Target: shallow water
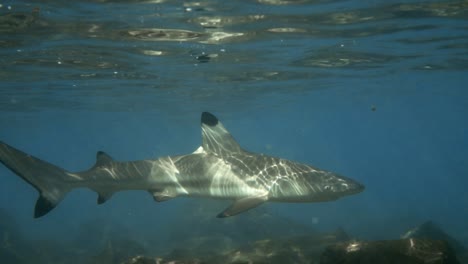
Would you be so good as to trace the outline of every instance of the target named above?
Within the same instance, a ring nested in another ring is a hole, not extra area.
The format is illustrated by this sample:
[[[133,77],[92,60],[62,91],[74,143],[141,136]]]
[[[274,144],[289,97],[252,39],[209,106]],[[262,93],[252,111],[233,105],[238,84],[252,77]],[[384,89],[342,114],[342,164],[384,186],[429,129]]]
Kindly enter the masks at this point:
[[[456,238],[468,244],[467,220],[468,126],[466,119],[468,112],[468,1],[303,1],[259,0],[255,1],[72,1],[7,1],[0,4],[0,140],[71,171],[87,169],[95,163],[95,151],[104,150],[118,160],[133,160],[193,152],[200,144],[199,118],[202,111],[214,112],[243,147],[249,150],[300,161],[342,174],[366,184],[366,192],[330,203],[310,204],[267,204],[256,210],[319,230],[331,230],[342,227],[353,236],[364,239],[396,238],[406,230],[427,220],[435,221]],[[205,200],[177,199],[157,204],[144,192],[120,192],[104,205],[95,205],[95,194],[88,190],[73,191],[51,214],[39,219],[31,219],[37,192],[4,167],[0,165],[0,208],[12,217],[23,234],[33,239],[74,240],[84,225],[106,225],[102,230],[136,240],[157,252],[171,249],[168,239],[186,223],[182,219],[214,216],[227,205],[223,202],[211,206],[199,215],[186,214],[187,208],[207,204]],[[264,233],[271,234],[284,227],[276,226]],[[249,240],[248,231],[243,238]]]

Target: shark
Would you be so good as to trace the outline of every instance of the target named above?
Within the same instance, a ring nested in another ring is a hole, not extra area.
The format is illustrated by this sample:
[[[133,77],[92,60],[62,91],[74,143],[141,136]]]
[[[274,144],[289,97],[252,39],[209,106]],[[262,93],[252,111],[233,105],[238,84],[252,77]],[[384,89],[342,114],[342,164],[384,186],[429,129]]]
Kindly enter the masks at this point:
[[[34,208],[34,218],[45,216],[62,201],[67,193],[76,188],[89,188],[98,194],[97,203],[102,204],[109,200],[115,192],[127,190],[143,190],[149,192],[155,201],[161,202],[182,196],[232,200],[231,204],[216,216],[222,218],[236,215],[268,202],[307,203],[333,201],[339,198],[362,192],[365,187],[356,181],[346,177],[308,165],[285,159],[251,152],[242,148],[217,118],[212,113],[202,112],[201,119],[202,145],[192,153],[185,155],[167,156],[155,159],[131,161],[117,161],[105,152],[97,152],[96,164],[89,169],[78,172],[71,172],[26,153],[0,141],[0,162],[40,192]]]

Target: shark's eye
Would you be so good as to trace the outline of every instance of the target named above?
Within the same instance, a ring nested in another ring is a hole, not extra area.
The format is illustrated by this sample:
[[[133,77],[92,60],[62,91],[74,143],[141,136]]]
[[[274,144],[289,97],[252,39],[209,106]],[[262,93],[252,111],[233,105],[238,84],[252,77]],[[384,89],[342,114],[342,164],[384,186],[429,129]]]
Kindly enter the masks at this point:
[[[332,188],[328,185],[325,185],[324,188],[325,190],[329,190]]]

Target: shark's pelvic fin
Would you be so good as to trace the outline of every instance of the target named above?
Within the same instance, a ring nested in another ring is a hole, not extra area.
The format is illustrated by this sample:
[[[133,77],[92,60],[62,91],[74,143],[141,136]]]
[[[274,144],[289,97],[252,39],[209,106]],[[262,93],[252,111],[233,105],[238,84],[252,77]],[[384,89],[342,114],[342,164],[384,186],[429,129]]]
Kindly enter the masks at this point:
[[[233,153],[237,153],[242,152],[242,148],[240,146],[231,135],[219,121],[215,116],[207,112],[203,112],[201,117],[202,131],[202,145],[204,150],[215,154],[221,156],[231,155]]]
[[[148,190],[148,191],[152,196],[155,202],[162,202],[167,201],[171,199],[176,197],[178,195],[174,192],[172,192],[166,189],[164,190]]]
[[[265,202],[269,199],[268,198],[267,194],[263,194],[265,195],[254,196],[242,198],[237,200],[231,205],[222,212],[217,215],[218,218],[223,218],[233,216],[238,214],[256,207]]]

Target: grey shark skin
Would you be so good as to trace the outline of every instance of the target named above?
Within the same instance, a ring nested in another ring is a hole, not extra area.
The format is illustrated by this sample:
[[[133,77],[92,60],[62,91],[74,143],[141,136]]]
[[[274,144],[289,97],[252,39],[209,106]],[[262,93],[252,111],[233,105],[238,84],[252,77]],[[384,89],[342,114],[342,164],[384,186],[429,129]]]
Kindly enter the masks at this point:
[[[344,196],[355,194],[364,190],[364,186],[351,179],[307,165],[284,159],[249,152],[243,149],[239,145],[214,115],[204,112],[201,118],[202,144],[193,154],[163,157],[158,159],[124,162],[114,160],[104,152],[98,152],[96,164],[88,170],[80,172],[70,172],[18,150],[0,141],[0,160],[3,164],[37,189],[40,195],[36,203],[34,217],[40,217],[51,211],[71,189],[86,187],[98,193],[98,205],[106,202],[115,192],[125,190],[146,190],[152,195],[155,201],[162,202],[179,196],[206,197],[217,199],[230,199],[235,201],[217,217],[227,217],[241,213],[268,201],[279,202],[317,202],[332,201]]]

